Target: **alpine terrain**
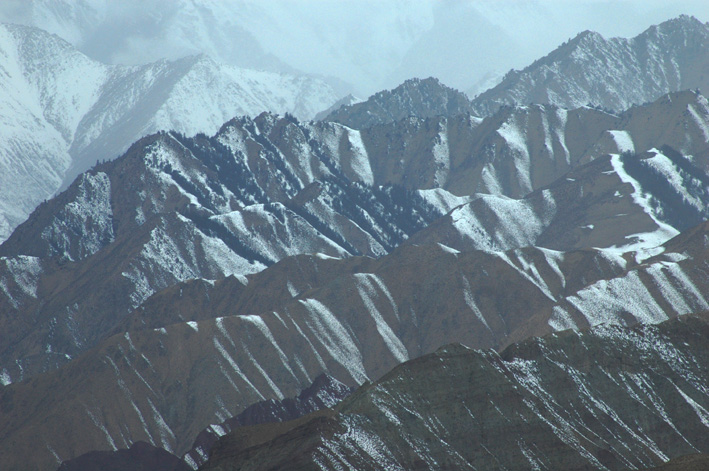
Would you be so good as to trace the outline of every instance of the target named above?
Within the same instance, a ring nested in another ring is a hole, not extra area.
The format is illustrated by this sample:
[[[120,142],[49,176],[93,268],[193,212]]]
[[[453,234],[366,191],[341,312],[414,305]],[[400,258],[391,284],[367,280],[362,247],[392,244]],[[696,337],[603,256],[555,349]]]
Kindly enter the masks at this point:
[[[568,108],[591,105],[611,110],[621,111],[633,104],[640,104],[655,100],[666,92],[690,89],[709,91],[709,25],[686,14],[649,28],[634,38],[606,38],[592,31],[584,31],[555,50],[521,70],[512,70],[495,86],[479,94],[473,101],[473,108],[481,115],[491,114],[501,106],[532,103],[553,104]]]
[[[203,55],[139,66],[110,66],[90,60],[57,37],[27,26],[0,25],[5,110],[2,197],[16,212],[0,250],[0,469],[54,470],[413,469],[670,469],[702,463],[709,451],[709,370],[709,102],[696,87],[704,80],[707,25],[683,15],[625,41],[584,33],[472,101],[433,78],[414,79],[362,101],[349,96],[339,101],[323,80],[222,66]]]
[[[471,350],[460,345],[447,346],[430,355],[405,363],[374,383],[364,386],[334,409],[314,416],[306,423],[296,423],[273,431],[248,429],[221,439],[204,469],[212,471],[274,469],[468,470],[479,469],[647,469],[681,454],[707,453],[707,360],[706,340],[709,333],[709,320],[706,315],[670,321],[656,326],[643,326],[630,329],[613,326],[600,327],[585,333],[569,332],[524,342],[498,353],[487,350]],[[245,436],[251,437],[247,446],[243,446]]]
[[[255,115],[268,110],[309,119],[338,99],[332,88],[324,82],[312,78],[237,68],[217,63],[203,54],[172,61],[165,60],[140,66],[109,66],[90,59],[60,38],[35,28],[0,23],[0,54],[3,72],[0,77],[0,138],[5,144],[0,152],[0,241],[6,239],[10,233],[35,207],[96,162],[115,158],[141,137],[161,129],[178,131],[191,135],[201,132],[212,134],[227,120],[237,115]]]

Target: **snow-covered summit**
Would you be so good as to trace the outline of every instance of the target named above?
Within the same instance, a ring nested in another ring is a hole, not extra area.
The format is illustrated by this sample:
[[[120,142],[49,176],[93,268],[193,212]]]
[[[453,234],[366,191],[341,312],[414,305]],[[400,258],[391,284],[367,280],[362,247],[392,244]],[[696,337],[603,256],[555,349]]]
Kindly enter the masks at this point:
[[[573,108],[590,104],[607,109],[622,111],[634,104],[648,103],[669,92],[691,89],[709,90],[709,79],[704,72],[709,64],[709,26],[691,16],[683,15],[649,28],[634,38],[616,38],[606,39],[598,33],[590,31],[582,32],[553,51],[520,71],[511,70],[498,85],[481,94],[473,101],[474,109],[481,115],[493,114],[500,106],[521,103],[548,103],[567,108]]]
[[[0,240],[4,240],[15,226],[22,222],[34,207],[97,161],[115,158],[140,137],[162,129],[172,129],[191,135],[200,132],[212,134],[226,121],[235,115],[256,115],[265,110],[281,113],[288,112],[300,118],[309,118],[335,101],[337,97],[331,87],[322,81],[306,77],[245,69],[221,64],[204,55],[192,56],[173,61],[164,60],[140,66],[119,66],[102,64],[87,57],[65,41],[40,29],[3,23],[0,27],[0,125],[0,138],[5,144],[0,152]]]

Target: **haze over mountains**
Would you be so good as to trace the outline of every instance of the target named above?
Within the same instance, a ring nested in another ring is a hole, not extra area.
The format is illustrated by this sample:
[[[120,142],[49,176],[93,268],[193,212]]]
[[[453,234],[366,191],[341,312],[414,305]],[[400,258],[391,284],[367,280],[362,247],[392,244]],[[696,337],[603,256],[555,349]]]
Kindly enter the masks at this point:
[[[584,30],[596,31],[607,37],[633,37],[651,25],[682,14],[694,15],[704,22],[709,21],[704,0],[628,0],[606,3],[602,9],[594,2],[534,0],[520,2],[515,0],[441,1],[435,0],[399,1],[359,0],[299,2],[289,0],[212,2],[208,0],[84,0],[4,0],[0,5],[0,21],[36,26],[60,36],[94,59],[111,64],[143,64],[163,58],[173,59],[202,52],[219,62],[241,67],[291,73],[295,71],[336,78],[349,84],[357,96],[368,96],[382,89],[394,87],[408,78],[435,76],[448,85],[464,91],[491,74],[501,76],[512,68],[520,69]]]
[[[646,468],[689,453],[709,452],[705,352],[709,303],[709,102],[697,89],[705,79],[707,24],[685,15],[652,27],[632,40],[610,40],[585,32],[473,100],[433,78],[416,78],[355,104],[351,98],[318,121],[306,120],[338,100],[333,88],[318,78],[224,67],[204,55],[141,66],[111,66],[92,61],[59,38],[29,27],[4,25],[9,89],[7,110],[23,110],[24,121],[5,127],[16,143],[7,161],[16,175],[41,176],[49,187],[84,166],[88,168],[55,196],[40,204],[0,247],[0,467],[52,470],[113,463],[121,469],[152,465],[226,470],[299,465],[306,469],[392,468],[396,469],[574,467],[585,469]],[[44,156],[43,172],[31,170],[25,148]],[[72,31],[80,18],[67,14],[60,23]],[[254,56],[281,67],[254,45]],[[34,196],[28,191],[2,192],[3,197]]]
[[[622,111],[632,105],[652,101],[667,91],[692,89],[709,90],[709,58],[706,52],[709,48],[709,27],[693,17],[684,15],[649,28],[639,35],[631,39],[617,38],[607,39],[595,32],[585,31],[521,71],[510,71],[498,85],[480,94],[474,101],[474,109],[483,116],[497,110],[501,106],[522,103],[547,103],[569,108],[585,105],[596,106],[610,110]]]
[[[0,159],[3,171],[2,186],[9,189],[0,198],[0,240],[5,239],[36,205],[70,183],[74,177],[97,161],[115,158],[137,139],[156,130],[176,130],[190,136],[200,131],[212,135],[225,121],[239,114],[254,116],[265,110],[280,113],[288,112],[301,119],[309,119],[335,102],[339,94],[324,81],[305,76],[241,69],[219,63],[202,55],[132,67],[110,66],[89,59],[62,40],[35,29],[7,25],[0,45],[7,59],[3,83],[5,102],[0,109],[4,137],[9,143]],[[445,97],[434,88],[444,86],[423,81],[415,86],[376,94],[364,103],[351,105],[352,109],[335,110],[326,118],[357,128],[413,116],[455,115],[467,111],[484,117],[505,104],[550,103],[569,109],[589,104],[618,112],[633,104],[649,102],[670,91],[708,88],[706,68],[709,36],[706,25],[691,17],[683,16],[650,29],[632,40],[605,40],[597,34],[583,33],[522,71],[509,73],[503,82],[469,103],[464,94],[450,89]],[[604,84],[602,91],[587,84],[587,77]],[[438,102],[427,104],[424,97],[439,96]],[[675,44],[684,44],[680,55]],[[390,101],[397,96],[399,104]],[[616,64],[613,68],[601,64]]]
[[[0,197],[0,239],[4,239],[35,207],[96,162],[115,158],[140,137],[158,130],[176,130],[191,135],[199,132],[214,134],[225,121],[237,115],[255,115],[267,110],[282,113],[288,112],[305,119],[330,105],[337,97],[331,87],[324,82],[304,77],[241,69],[220,64],[203,55],[131,67],[106,65],[89,59],[63,40],[38,29],[13,25],[0,25],[0,53],[3,57],[3,74],[0,85],[4,91],[0,105],[3,141],[7,143],[0,155],[0,185],[5,190]]]

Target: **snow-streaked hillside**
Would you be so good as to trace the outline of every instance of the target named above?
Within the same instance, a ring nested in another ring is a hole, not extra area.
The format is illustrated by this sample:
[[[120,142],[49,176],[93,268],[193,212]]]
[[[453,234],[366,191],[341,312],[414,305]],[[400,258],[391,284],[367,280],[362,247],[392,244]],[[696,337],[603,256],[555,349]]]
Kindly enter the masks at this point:
[[[669,92],[691,89],[709,90],[709,77],[706,73],[709,62],[709,25],[693,17],[684,15],[650,27],[632,39],[618,38],[606,39],[597,32],[584,31],[522,70],[512,70],[494,87],[482,93],[473,100],[474,109],[481,115],[488,115],[505,105],[536,103],[553,104],[567,108],[590,105],[620,112],[633,105],[652,101]]]
[[[594,248],[566,253],[534,248],[502,252],[461,252],[439,245],[401,248],[378,260],[367,258],[334,259],[308,255],[289,258],[257,274],[214,281],[196,280],[176,285],[154,296],[119,326],[116,334],[60,369],[0,388],[0,399],[23,397],[0,426],[0,431],[26,444],[41,425],[43,447],[31,457],[41,470],[92,449],[108,450],[125,447],[140,439],[180,454],[190,449],[195,435],[206,426],[236,414],[253,402],[294,395],[324,371],[350,386],[378,378],[400,362],[434,351],[447,342],[460,342],[471,347],[501,349],[515,341],[560,330],[606,324],[658,323],[672,317],[708,309],[705,240],[709,227],[705,224],[676,243],[668,244],[664,255],[637,265],[632,256]],[[0,440],[0,449],[8,456],[7,465],[26,458],[13,440]],[[57,320],[55,330],[60,330],[67,319]],[[201,398],[197,408],[189,398]],[[80,382],[86,370],[92,375]],[[52,391],[50,400],[43,391]]]
[[[3,359],[11,379],[38,373],[66,360],[56,352],[73,357],[102,338],[121,318],[156,292],[185,279],[254,273],[290,255],[319,252],[334,257],[387,254],[401,244],[443,244],[457,250],[505,250],[537,245],[559,251],[601,246],[619,252],[635,250],[638,261],[656,253],[645,252],[706,217],[709,198],[703,186],[709,178],[703,169],[709,144],[704,132],[709,121],[709,106],[703,96],[683,91],[617,116],[589,108],[567,111],[553,106],[509,107],[482,121],[467,115],[424,119],[412,118],[359,131],[331,122],[302,123],[293,118],[269,114],[231,120],[213,137],[188,138],[174,132],[145,138],[121,159],[99,166],[77,179],[66,192],[42,206],[0,248],[0,256],[36,256],[47,280],[62,275],[65,279],[96,272],[86,279],[97,299],[79,295],[70,285],[33,295],[11,287],[3,298],[9,312],[33,312],[34,320],[13,314],[7,319],[25,319],[14,327],[34,334],[14,345],[9,334]],[[36,270],[24,274],[21,264],[4,274],[8,287],[20,286],[22,277],[34,280]],[[54,345],[52,355],[32,353],[38,339]],[[57,319],[82,321],[58,332],[53,326]],[[66,267],[43,265],[54,257],[70,262]],[[93,325],[104,314],[112,319],[106,325]],[[632,150],[637,154],[620,157],[622,152]],[[491,195],[473,195],[483,189]],[[75,307],[56,315],[68,305]]]
[[[633,329],[605,326],[582,333],[570,332],[522,342],[502,352],[472,350],[459,345],[448,345],[435,353],[405,363],[372,384],[364,385],[332,411],[324,411],[306,422],[272,428],[272,434],[243,448],[243,434],[237,433],[224,438],[203,469],[207,471],[266,468],[280,471],[294,468],[320,470],[343,469],[395,470],[428,469],[502,469],[513,471],[536,469],[578,469],[616,471],[627,469],[666,469],[655,466],[683,455],[709,452],[707,409],[709,405],[707,363],[709,356],[706,342],[709,330],[707,313],[652,326],[638,326]],[[672,469],[706,469],[700,465]]]
[[[96,162],[115,158],[138,138],[161,129],[172,129],[191,135],[201,132],[212,134],[227,120],[238,115],[255,115],[267,110],[282,113],[288,112],[300,118],[310,118],[338,99],[331,87],[320,81],[304,77],[243,69],[220,64],[203,55],[130,67],[105,65],[89,59],[60,38],[34,28],[12,25],[0,25],[0,54],[4,73],[0,79],[0,136],[5,144],[0,152],[0,240],[4,240],[15,226],[22,222],[34,207]]]
[[[0,297],[5,334],[0,340],[0,372],[16,381],[64,363],[108,335],[122,319],[154,293],[183,280],[198,278],[214,279],[257,272],[289,256],[305,253],[320,253],[323,257],[380,256],[390,252],[411,235],[444,213],[440,202],[429,203],[427,197],[394,185],[375,186],[359,131],[330,123],[300,123],[294,118],[263,113],[253,120],[247,117],[230,120],[215,136],[190,138],[175,132],[149,136],[136,143],[123,157],[97,166],[79,176],[67,190],[37,208],[0,247]],[[52,347],[41,353],[33,352],[37,341]]]
[[[617,116],[585,108],[568,112],[554,107],[538,105],[503,109],[477,127],[482,129],[493,122],[499,127],[484,142],[485,165],[478,173],[485,194],[479,194],[414,236],[408,243],[420,244],[441,243],[460,250],[504,250],[530,245],[565,250],[587,247],[614,247],[620,250],[641,250],[657,246],[683,230],[700,223],[709,217],[709,179],[707,158],[709,154],[709,104],[704,96],[693,92],[676,92],[643,106],[636,106]],[[550,177],[559,166],[570,170],[561,177],[549,183],[537,179]],[[578,138],[579,125],[583,130],[580,135],[590,139],[585,142]],[[449,189],[457,189],[454,179],[447,184]],[[461,171],[450,172],[459,179]],[[518,199],[509,198],[510,194],[523,197]],[[494,151],[497,158],[486,157]]]

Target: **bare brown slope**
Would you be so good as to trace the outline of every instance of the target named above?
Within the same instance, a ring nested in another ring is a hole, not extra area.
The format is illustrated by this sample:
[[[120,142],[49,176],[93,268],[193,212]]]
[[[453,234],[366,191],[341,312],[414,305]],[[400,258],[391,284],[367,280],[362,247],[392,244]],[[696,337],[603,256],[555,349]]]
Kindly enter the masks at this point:
[[[105,471],[188,471],[192,469],[177,457],[161,449],[144,442],[137,442],[128,449],[124,449],[113,452],[103,451],[90,452],[75,459],[62,463],[57,471],[94,471],[98,470]]]
[[[529,248],[502,253],[474,252],[458,253],[442,246],[404,247],[379,260],[361,259],[357,273],[346,262],[301,256],[295,264],[307,268],[311,278],[289,278],[289,263],[278,264],[262,274],[280,281],[272,288],[275,299],[293,296],[276,308],[263,295],[248,302],[250,311],[239,311],[240,297],[249,290],[236,280],[212,284],[196,281],[180,286],[189,294],[193,289],[220,309],[202,309],[199,303],[186,305],[177,288],[155,296],[148,305],[157,309],[135,311],[132,324],[142,329],[115,336],[58,371],[1,388],[0,451],[3,463],[11,467],[29,459],[28,443],[44,443],[48,451],[34,450],[31,460],[43,470],[56,461],[49,448],[65,460],[94,449],[124,447],[137,440],[150,441],[178,454],[188,449],[197,433],[210,423],[218,422],[259,400],[296,395],[324,370],[348,386],[377,378],[401,361],[434,351],[443,343],[458,342],[477,348],[501,349],[513,342],[573,326],[579,329],[602,322],[629,324],[641,321],[653,322],[709,307],[703,293],[707,293],[705,233],[697,231],[683,246],[696,246],[694,258],[668,253],[638,265],[634,260],[592,249],[565,253]],[[166,315],[173,307],[182,319]],[[346,268],[339,271],[328,267],[342,263]]]
[[[649,469],[648,471],[705,471],[709,470],[709,455],[705,454],[692,454],[689,455],[673,459],[664,464]]]

